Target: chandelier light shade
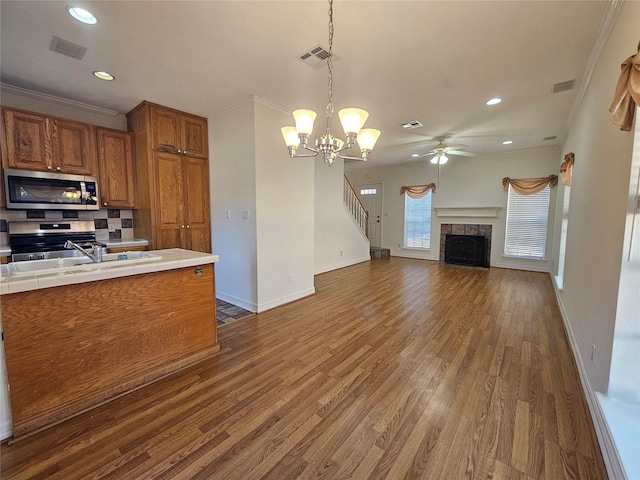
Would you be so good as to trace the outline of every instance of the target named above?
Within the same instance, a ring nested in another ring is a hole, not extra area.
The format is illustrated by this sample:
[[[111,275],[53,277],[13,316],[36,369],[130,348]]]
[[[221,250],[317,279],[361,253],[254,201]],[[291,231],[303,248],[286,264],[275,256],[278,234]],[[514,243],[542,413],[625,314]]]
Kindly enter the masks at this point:
[[[308,109],[300,109],[293,112],[296,127],[290,126],[282,127],[281,131],[291,158],[314,157],[321,153],[325,163],[332,165],[336,157],[349,160],[367,160],[381,132],[372,128],[362,129],[369,115],[365,110],[357,108],[346,108],[339,111],[338,115],[345,133],[345,140],[337,138],[332,133],[332,123],[334,108],[332,95],[333,85],[332,51],[334,27],[333,22],[333,0],[329,0],[329,55],[327,59],[328,75],[329,79],[328,102],[326,109],[326,125],[324,134],[315,140],[315,147],[308,146],[317,114],[313,111]],[[361,151],[361,157],[355,157],[341,154],[341,152],[354,146],[357,142]],[[297,153],[299,148],[310,153]]]
[[[443,165],[447,163],[448,161],[448,157],[443,153],[445,152],[439,152],[432,158],[430,162],[433,164],[439,165]]]

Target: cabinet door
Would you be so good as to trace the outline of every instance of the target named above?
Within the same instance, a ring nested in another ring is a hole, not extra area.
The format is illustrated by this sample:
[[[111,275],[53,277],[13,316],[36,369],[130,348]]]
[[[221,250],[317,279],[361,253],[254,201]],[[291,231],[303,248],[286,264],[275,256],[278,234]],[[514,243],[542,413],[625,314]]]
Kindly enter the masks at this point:
[[[111,208],[136,208],[133,148],[133,138],[132,133],[102,128],[96,128],[100,185],[101,206]]]
[[[172,111],[152,106],[151,109],[152,150],[161,151],[177,154],[181,148],[181,124],[179,115]]]
[[[54,129],[53,142],[54,147],[53,152],[55,169],[63,173],[87,175],[95,176],[97,172],[96,163],[95,133],[93,125],[68,120],[56,119],[51,121]]]
[[[193,250],[210,253],[211,252],[210,237],[210,212],[208,163],[208,159],[185,157],[183,163],[183,176],[185,207],[186,209],[185,216],[188,232],[188,243],[187,248]]]
[[[186,115],[183,117],[182,128],[182,150],[185,155],[203,158],[208,158],[208,142],[207,119]]]
[[[7,168],[14,168],[32,170],[53,170],[50,132],[48,128],[46,116],[7,109],[3,109],[3,117],[6,136],[6,158],[3,158],[3,165]]]
[[[184,197],[182,183],[182,156],[159,152],[155,152],[154,156],[156,172],[156,187],[157,197],[156,220],[155,224],[159,233],[153,248],[183,248],[182,232],[186,227],[184,219]]]

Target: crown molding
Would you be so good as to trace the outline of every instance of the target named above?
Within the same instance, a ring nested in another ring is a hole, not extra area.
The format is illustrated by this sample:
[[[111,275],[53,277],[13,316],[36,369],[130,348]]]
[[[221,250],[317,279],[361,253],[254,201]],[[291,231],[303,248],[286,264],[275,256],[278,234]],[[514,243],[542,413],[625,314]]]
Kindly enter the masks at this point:
[[[212,115],[207,118],[212,119],[225,114],[242,106],[249,103],[259,103],[272,109],[291,116],[291,111],[284,108],[261,97],[255,95],[251,95],[246,97],[239,101],[229,105],[217,111]]]
[[[601,24],[587,63],[581,84],[572,106],[566,125],[567,131],[571,126],[583,101],[597,63],[604,49],[612,31],[623,4],[625,0],[610,0],[605,15]]]
[[[97,106],[86,103],[60,97],[20,87],[4,83],[0,83],[0,90],[12,93],[42,101],[59,104],[65,106],[83,110],[102,115],[112,117],[120,115],[118,111]]]

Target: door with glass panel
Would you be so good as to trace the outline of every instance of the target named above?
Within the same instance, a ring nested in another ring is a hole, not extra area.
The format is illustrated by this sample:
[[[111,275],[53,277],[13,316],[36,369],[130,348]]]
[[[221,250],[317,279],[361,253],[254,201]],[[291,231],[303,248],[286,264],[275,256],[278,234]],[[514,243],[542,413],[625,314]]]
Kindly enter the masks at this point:
[[[361,185],[357,187],[357,194],[368,214],[368,232],[371,247],[382,247],[382,184],[371,184]]]

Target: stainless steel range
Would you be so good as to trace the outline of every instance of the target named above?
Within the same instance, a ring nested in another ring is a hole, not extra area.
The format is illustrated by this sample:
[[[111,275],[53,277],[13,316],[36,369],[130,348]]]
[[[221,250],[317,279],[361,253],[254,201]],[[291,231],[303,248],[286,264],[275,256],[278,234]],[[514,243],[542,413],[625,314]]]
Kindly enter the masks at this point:
[[[106,253],[106,246],[102,243],[96,241],[95,225],[93,221],[71,221],[64,220],[55,222],[49,221],[34,222],[34,221],[8,222],[9,243],[13,262],[89,255],[85,250],[89,250],[98,256],[102,253]],[[79,252],[77,247],[81,247]]]

